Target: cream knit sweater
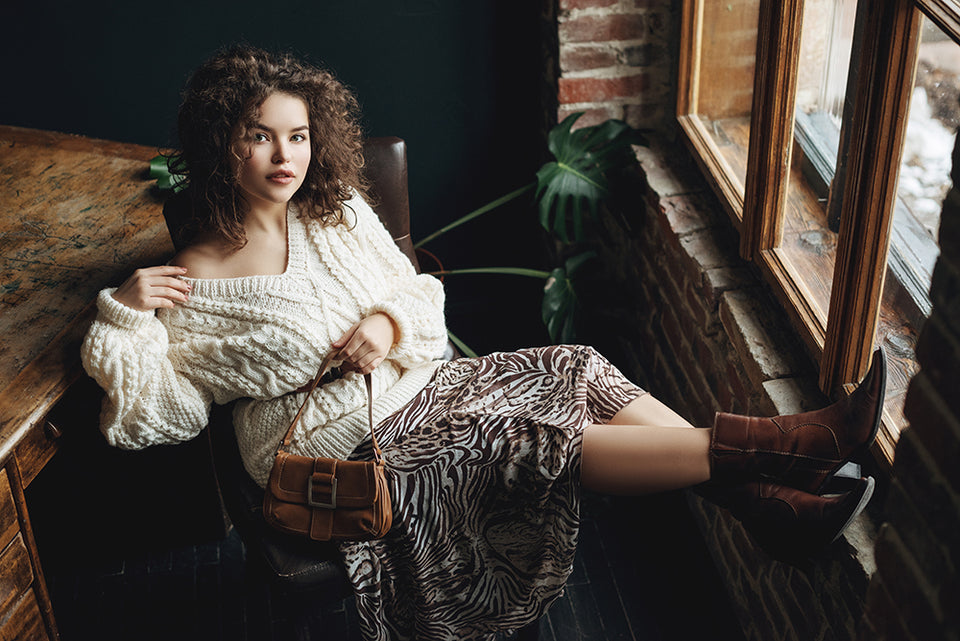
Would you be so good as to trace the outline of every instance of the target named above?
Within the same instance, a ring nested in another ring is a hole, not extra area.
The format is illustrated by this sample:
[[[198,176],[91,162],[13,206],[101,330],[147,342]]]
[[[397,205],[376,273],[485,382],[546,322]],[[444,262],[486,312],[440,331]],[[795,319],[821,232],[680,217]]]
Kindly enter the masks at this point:
[[[101,412],[101,430],[111,444],[128,450],[192,439],[206,426],[211,402],[224,403],[241,398],[234,409],[234,426],[245,468],[260,485],[266,485],[275,449],[304,396],[293,392],[311,380],[332,343],[357,321],[376,312],[388,313],[400,330],[398,340],[374,374],[374,421],[381,420],[413,398],[432,377],[447,341],[443,312],[444,295],[440,281],[428,275],[416,275],[409,261],[397,248],[375,213],[357,196],[345,204],[347,224],[327,228],[313,221],[298,219],[292,207],[288,213],[288,262],[284,274],[222,279],[185,279],[193,285],[189,302],[155,312],[141,312],[120,304],[111,295],[115,289],[102,290],[97,298],[98,314],[82,345],[83,366],[107,393]],[[347,457],[367,434],[366,393],[361,375],[351,373],[316,390],[294,434],[292,451],[311,456]]]

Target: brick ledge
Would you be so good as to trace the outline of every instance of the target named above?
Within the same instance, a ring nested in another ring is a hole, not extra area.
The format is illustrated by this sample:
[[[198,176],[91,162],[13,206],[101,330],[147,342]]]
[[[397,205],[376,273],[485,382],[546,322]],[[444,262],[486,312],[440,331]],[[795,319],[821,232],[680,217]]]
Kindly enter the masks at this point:
[[[768,415],[792,413],[822,406],[829,400],[818,391],[815,366],[793,335],[786,315],[750,264],[739,259],[733,227],[683,146],[654,139],[649,147],[636,149],[646,190],[643,236],[648,255],[642,256],[641,284],[655,309],[646,324],[652,336],[640,340],[652,352],[641,355],[649,361],[641,364],[652,372],[650,390],[698,425],[710,425],[714,409]],[[736,607],[747,638],[763,638],[789,618],[778,638],[823,638],[816,635],[828,627],[836,638],[853,638],[862,614],[867,585],[876,568],[874,552],[879,520],[864,512],[836,543],[802,570],[773,560],[754,546],[740,524],[727,512],[690,493],[688,501],[720,573],[740,602]],[[785,604],[779,613],[772,613],[771,603],[786,604],[785,589],[800,608]],[[875,497],[871,510],[880,502]]]

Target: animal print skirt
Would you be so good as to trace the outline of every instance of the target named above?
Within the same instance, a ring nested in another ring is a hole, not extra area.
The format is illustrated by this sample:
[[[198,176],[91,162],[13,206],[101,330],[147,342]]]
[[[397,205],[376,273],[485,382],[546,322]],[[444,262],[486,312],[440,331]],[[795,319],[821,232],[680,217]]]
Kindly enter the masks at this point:
[[[591,347],[554,346],[445,362],[432,380],[414,399],[379,425],[376,432],[387,463],[394,512],[391,532],[379,541],[341,544],[365,637],[371,640],[455,640],[492,639],[498,631],[516,629],[538,618],[561,592],[572,569],[579,528],[580,447],[583,429],[591,423],[603,423],[643,392]]]

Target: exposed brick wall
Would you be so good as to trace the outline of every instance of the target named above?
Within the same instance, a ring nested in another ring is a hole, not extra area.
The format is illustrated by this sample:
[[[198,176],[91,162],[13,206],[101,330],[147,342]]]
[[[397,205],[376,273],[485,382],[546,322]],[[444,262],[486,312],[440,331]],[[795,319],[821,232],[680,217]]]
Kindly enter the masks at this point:
[[[633,378],[696,425],[710,426],[717,410],[764,414],[786,413],[819,407],[829,401],[817,390],[816,369],[793,334],[782,310],[748,264],[738,258],[736,237],[729,220],[683,149],[672,145],[641,150],[643,197],[622,215],[606,219],[601,234],[604,291],[591,294],[615,308],[594,312],[595,324],[587,320],[588,341],[594,342]],[[775,561],[755,545],[740,524],[727,513],[691,493],[689,503],[723,580],[728,584],[730,598],[747,639],[806,641],[856,639],[873,559],[871,521],[862,517],[843,539],[802,568]]]
[[[839,542],[801,568],[774,561],[755,546],[739,523],[722,510],[691,494],[690,503],[748,640],[960,640],[960,581],[957,574],[960,546],[960,348],[960,190],[952,190],[945,205],[939,240],[942,251],[932,285],[933,314],[924,326],[917,349],[922,371],[912,380],[905,411],[911,423],[898,444],[892,478],[884,480],[867,518],[859,518]],[[738,258],[736,239],[725,214],[682,149],[656,146],[640,151],[644,196],[627,212],[605,220],[601,233],[604,288],[593,292],[589,305],[600,307],[587,318],[587,340],[594,342],[633,378],[696,425],[709,426],[716,410],[766,414],[787,413],[818,407],[829,401],[818,392],[814,365],[796,340],[781,309],[750,266]],[[960,170],[954,169],[954,182],[960,185]],[[960,161],[960,145],[953,160]]]
[[[902,435],[896,450],[891,488],[886,506],[889,521],[880,530],[876,544],[877,572],[871,577],[861,641],[905,639],[940,639],[952,641],[960,640],[960,520],[960,394],[960,270],[960,193],[955,186],[947,196],[942,213],[939,241],[941,251],[930,292],[933,309],[920,334],[917,353],[921,371],[911,380],[904,412],[911,425]],[[960,185],[960,143],[954,149],[952,178],[954,185]]]
[[[672,114],[674,95],[672,84],[671,50],[675,43],[675,21],[678,14],[671,10],[670,2],[662,0],[559,0],[559,120],[576,111],[586,112],[577,125],[591,125],[610,118],[622,119],[637,127],[661,127]]]
[[[931,291],[933,311],[920,336],[918,351],[921,371],[912,381],[905,405],[910,424],[898,445],[892,478],[884,479],[867,516],[861,517],[829,551],[800,568],[776,562],[757,549],[741,526],[729,514],[691,494],[690,505],[730,596],[746,637],[752,640],[960,640],[960,393],[960,190],[952,189],[945,204],[939,238],[941,249]],[[643,196],[603,223],[599,246],[603,269],[584,297],[584,339],[597,345],[629,375],[695,424],[709,426],[716,410],[769,414],[802,411],[827,402],[817,388],[815,368],[774,300],[751,266],[738,259],[732,226],[680,144],[673,142],[641,151]],[[574,111],[587,111],[581,125],[617,117],[671,136],[675,98],[679,3],[671,0],[559,0],[559,119]],[[954,154],[953,184],[960,185],[960,144]]]
[[[619,215],[605,219],[600,234],[601,275],[584,291],[584,340],[596,345],[634,379],[695,424],[709,426],[717,410],[771,414],[793,412],[820,406],[827,401],[817,389],[815,368],[793,336],[781,310],[747,264],[738,259],[736,238],[729,221],[683,150],[672,144],[663,151],[643,150],[643,191]],[[608,118],[626,119],[631,125],[668,131],[672,128],[675,98],[675,44],[679,21],[679,4],[664,0],[559,0],[559,119],[574,111],[587,111],[580,124],[593,124]],[[691,494],[690,504],[748,639],[809,641],[856,638],[873,559],[870,521],[862,518],[837,545],[803,569],[774,561],[755,546],[739,523],[727,513]]]

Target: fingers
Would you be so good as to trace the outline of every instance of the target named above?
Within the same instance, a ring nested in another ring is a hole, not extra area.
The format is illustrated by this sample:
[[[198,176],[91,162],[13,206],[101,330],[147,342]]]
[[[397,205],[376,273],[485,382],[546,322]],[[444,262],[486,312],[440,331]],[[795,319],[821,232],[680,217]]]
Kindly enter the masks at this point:
[[[358,321],[345,332],[341,337],[334,341],[331,345],[333,348],[338,349],[343,348],[353,336],[362,321]]]
[[[363,374],[368,374],[375,370],[383,361],[383,357],[366,357],[357,364],[350,363],[345,361],[341,368],[346,371],[351,371]]]
[[[353,355],[350,361],[351,368],[362,374],[366,374],[372,372],[384,359],[385,354],[381,354],[378,350],[372,348],[365,349],[366,346],[362,346]]]
[[[147,301],[159,303],[162,302],[159,306],[168,307],[173,307],[176,302],[187,302],[189,299],[190,286],[188,285],[184,288],[173,286],[164,286],[156,285],[150,290],[153,295],[148,297]]]
[[[392,345],[395,333],[390,319],[384,315],[379,313],[367,317],[350,328],[345,334],[332,344],[335,349],[339,349],[338,357],[343,361],[347,369],[365,374],[374,370],[384,359]]]
[[[186,268],[175,266],[161,266],[157,267],[143,268],[135,271],[128,281],[134,281],[140,286],[149,286],[172,289],[181,292],[186,292],[190,290],[191,286],[179,277],[186,273]]]
[[[186,302],[192,286],[178,277],[186,273],[186,269],[178,266],[158,266],[138,269],[114,292],[113,296],[117,301],[134,309],[142,311],[149,311],[159,308],[169,308],[180,302]]]
[[[343,362],[348,371],[355,371],[365,374],[370,372],[382,362],[385,352],[381,353],[380,349],[359,332],[354,332],[349,340],[340,350],[338,356]]]
[[[135,271],[134,274],[140,273],[149,276],[180,276],[186,274],[187,268],[175,265],[160,265],[162,266],[157,266],[142,268]]]

